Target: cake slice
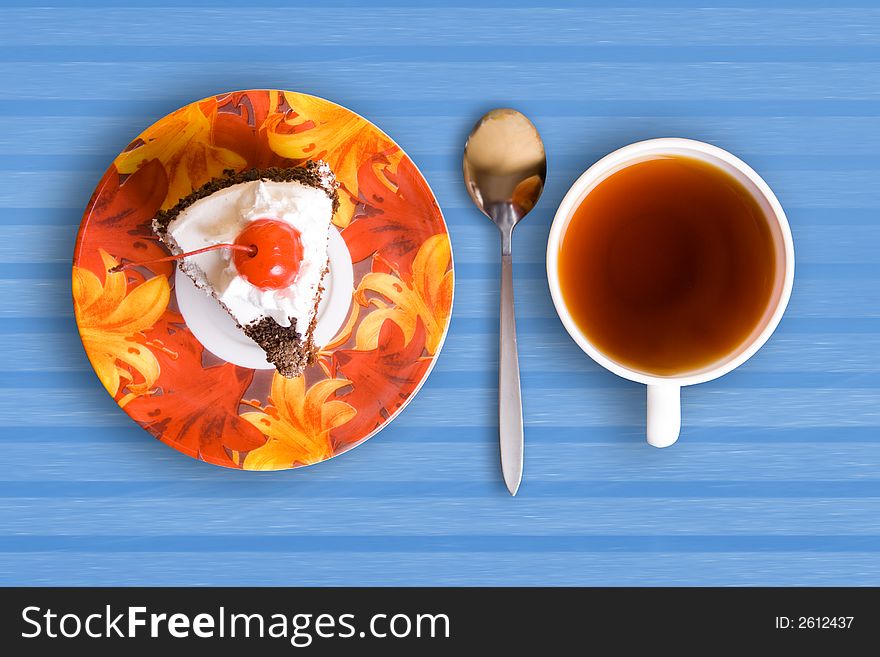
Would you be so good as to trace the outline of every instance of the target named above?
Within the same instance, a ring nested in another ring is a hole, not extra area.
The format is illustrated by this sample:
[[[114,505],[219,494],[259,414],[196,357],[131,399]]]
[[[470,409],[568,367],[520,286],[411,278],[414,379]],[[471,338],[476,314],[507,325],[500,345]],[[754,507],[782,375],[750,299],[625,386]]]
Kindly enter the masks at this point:
[[[187,256],[179,260],[179,267],[202,289],[214,297],[247,335],[266,352],[267,358],[284,377],[296,377],[314,360],[316,352],[313,334],[317,320],[317,310],[323,290],[322,281],[328,269],[328,237],[332,219],[339,203],[335,176],[327,164],[321,161],[311,161],[300,167],[255,169],[239,172],[227,171],[224,178],[214,179],[182,199],[172,208],[155,215],[152,224],[154,232],[173,254],[178,255],[221,244],[236,245]]]

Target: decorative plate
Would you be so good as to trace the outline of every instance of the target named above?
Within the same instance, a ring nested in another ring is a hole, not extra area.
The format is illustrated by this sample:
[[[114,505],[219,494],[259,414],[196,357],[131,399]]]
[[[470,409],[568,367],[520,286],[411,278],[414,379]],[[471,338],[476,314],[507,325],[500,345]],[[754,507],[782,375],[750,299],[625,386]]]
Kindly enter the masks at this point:
[[[276,90],[250,90],[209,97],[179,109],[148,128],[117,157],[101,179],[85,211],[75,247],[73,263],[73,297],[76,320],[86,353],[102,384],[130,417],[161,441],[194,458],[232,468],[275,470],[313,464],[342,453],[371,437],[399,413],[427,378],[441,347],[450,321],[453,293],[453,262],[446,224],[428,184],[406,154],[376,126],[346,108],[310,95]],[[330,292],[322,306],[317,335],[323,331],[325,346],[301,378],[285,379],[266,366],[217,304],[209,303],[205,312],[216,312],[217,322],[204,321],[203,309],[191,305],[211,301],[207,295],[193,295],[172,263],[160,263],[109,274],[108,269],[121,262],[139,262],[167,254],[149,227],[152,217],[224,171],[296,165],[319,157],[329,163],[340,182],[340,207],[333,220],[339,236],[331,234]]]

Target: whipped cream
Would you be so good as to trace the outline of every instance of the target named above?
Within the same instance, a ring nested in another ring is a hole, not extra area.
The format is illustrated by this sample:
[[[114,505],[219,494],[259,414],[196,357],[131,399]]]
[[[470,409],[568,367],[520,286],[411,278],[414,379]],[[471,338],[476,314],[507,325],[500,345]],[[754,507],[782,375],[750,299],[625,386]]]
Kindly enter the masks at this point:
[[[251,284],[239,274],[233,262],[231,249],[222,249],[186,258],[184,266],[190,271],[195,270],[242,327],[264,317],[272,317],[280,326],[287,327],[295,320],[297,331],[304,334],[311,321],[315,308],[315,298],[327,261],[328,233],[332,217],[332,201],[323,190],[296,182],[256,181],[236,184],[198,200],[181,212],[168,226],[167,233],[180,249],[185,252],[220,243],[232,243],[250,222],[264,218],[283,220],[300,232],[304,258],[294,283],[288,287],[276,290],[263,290]]]

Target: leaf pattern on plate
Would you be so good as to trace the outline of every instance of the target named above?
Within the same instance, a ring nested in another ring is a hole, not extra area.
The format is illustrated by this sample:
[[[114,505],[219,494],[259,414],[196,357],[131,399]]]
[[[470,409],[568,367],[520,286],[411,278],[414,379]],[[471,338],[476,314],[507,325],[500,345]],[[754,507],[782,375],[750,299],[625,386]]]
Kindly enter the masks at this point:
[[[90,230],[100,230],[102,235],[101,248],[121,262],[151,260],[168,254],[152,232],[151,220],[163,203],[167,192],[167,178],[165,170],[157,160],[152,160],[122,180],[115,166],[111,165],[99,183],[98,190],[86,211],[90,219]],[[104,264],[97,248],[76,254],[80,267],[99,271]],[[173,269],[173,262],[153,263],[145,267],[154,273],[169,276]]]
[[[390,158],[382,153],[361,166],[358,176],[359,187],[363,202],[352,221],[342,233],[354,262],[359,262],[376,254],[380,257],[373,263],[373,269],[408,271],[421,245],[437,232],[436,218],[439,211],[425,180],[420,176],[411,160],[398,152],[396,157]]]
[[[352,390],[339,398],[359,410],[357,416],[332,432],[332,438],[337,449],[354,444],[369,435],[402,407],[424,378],[432,359],[423,355],[425,344],[425,332],[421,320],[417,318],[415,330],[412,339],[408,341],[399,325],[390,319],[383,322],[378,334],[376,346],[372,349],[357,349],[338,350],[333,354],[334,374],[340,374],[351,381]],[[390,384],[394,387],[395,395],[386,394]]]
[[[246,161],[245,168],[288,167],[310,158],[291,158],[275,152],[269,146],[269,129],[274,125],[276,114],[292,116],[293,112],[287,105],[284,93],[279,91],[269,91],[264,94],[256,94],[252,92],[234,92],[218,98],[218,109],[212,116],[212,137],[215,145],[234,151]]]
[[[252,382],[254,371],[228,363],[219,364],[207,367],[203,365],[204,349],[187,328],[166,321],[155,326],[147,335],[154,346],[162,375],[157,392],[132,399],[124,408],[131,417],[164,442],[190,455],[212,463],[229,467],[239,467],[232,453],[251,450],[263,444],[265,440],[251,425],[241,419],[238,412],[242,397]]]

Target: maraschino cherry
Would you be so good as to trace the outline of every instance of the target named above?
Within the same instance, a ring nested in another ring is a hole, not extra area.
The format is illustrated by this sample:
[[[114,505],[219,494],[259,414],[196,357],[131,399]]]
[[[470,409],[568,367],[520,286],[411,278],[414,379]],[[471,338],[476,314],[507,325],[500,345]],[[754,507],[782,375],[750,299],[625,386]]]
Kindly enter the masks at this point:
[[[240,274],[253,285],[262,289],[278,289],[290,286],[298,275],[303,258],[303,247],[299,231],[284,222],[263,217],[252,222],[236,237],[235,244],[239,246],[255,247],[255,253],[242,249],[237,249],[233,254],[233,261]]]
[[[233,249],[233,263],[243,278],[256,287],[265,290],[279,289],[290,286],[295,280],[301,267],[304,252],[299,231],[285,222],[276,219],[262,218],[250,223],[236,238],[234,244],[222,243],[185,253],[136,263],[127,263],[114,267],[109,271],[116,272],[143,265],[180,259],[219,249]]]

